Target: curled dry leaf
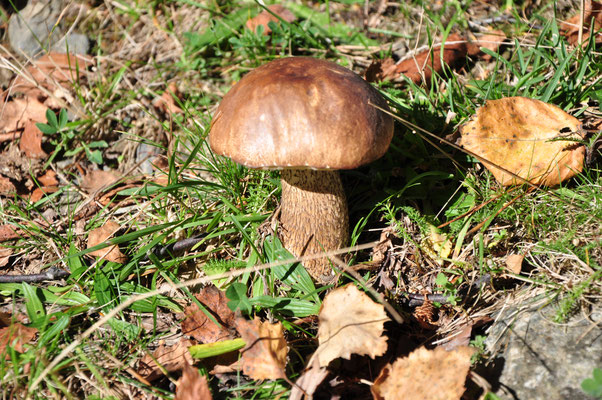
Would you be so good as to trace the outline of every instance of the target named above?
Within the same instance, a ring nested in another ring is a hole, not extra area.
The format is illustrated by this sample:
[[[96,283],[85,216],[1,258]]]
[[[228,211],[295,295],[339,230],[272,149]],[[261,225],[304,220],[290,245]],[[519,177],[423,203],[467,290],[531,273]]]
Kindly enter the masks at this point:
[[[212,343],[225,340],[234,339],[235,335],[234,327],[235,323],[235,315],[227,305],[228,300],[224,293],[212,285],[202,289],[200,293],[195,295],[196,298],[208,311],[221,326],[219,326],[209,318],[205,312],[199,308],[197,304],[193,303],[189,306],[185,308],[184,313],[187,318],[181,324],[182,332],[184,335],[191,336],[202,343]]]
[[[491,100],[477,110],[477,114],[467,123],[460,128],[460,145],[477,155],[498,181],[505,186],[524,183],[495,166],[499,166],[536,185],[554,186],[582,171],[585,154],[585,147],[575,142],[583,138],[583,131],[580,121],[557,107],[537,100],[520,97],[511,97],[498,100]]]
[[[0,99],[0,132],[13,133],[24,128],[27,122],[40,123],[46,122],[46,113],[47,107],[39,101],[37,97],[26,97],[22,98],[16,98],[8,102]]]
[[[11,225],[6,224],[4,225],[0,225],[0,242],[2,242],[22,237],[23,232],[17,229]]]
[[[151,355],[147,354],[139,361],[138,372],[142,377],[149,381],[155,380],[163,375],[160,365],[168,372],[178,371],[182,369],[187,365],[193,365],[193,360],[188,348],[196,343],[188,339],[181,338],[179,342],[172,346],[160,345]]]
[[[57,186],[59,183],[56,177],[57,176],[55,172],[53,170],[49,169],[50,170],[47,170],[45,174],[37,178],[38,181],[41,185],[46,186]]]
[[[587,0],[585,6],[583,25],[583,32],[582,41],[586,44],[590,36],[590,29],[593,20],[594,31],[596,32],[595,40],[596,44],[602,44],[602,33],[599,32],[602,27],[602,3],[597,1]],[[560,31],[563,36],[565,36],[570,44],[577,44],[579,38],[580,22],[580,14],[579,13],[568,20],[560,23]]]
[[[197,369],[186,363],[183,368],[182,375],[177,383],[175,399],[173,400],[211,400],[212,398],[211,392],[208,385],[207,378],[201,375]]]
[[[371,388],[374,400],[459,400],[465,390],[464,384],[470,367],[470,360],[474,350],[468,347],[461,347],[453,351],[447,351],[439,347],[432,350],[421,348],[414,351],[407,357],[398,359],[391,365],[385,366]]]
[[[10,257],[13,253],[13,249],[9,248],[0,247],[0,267],[3,267],[7,265],[9,261]]]
[[[28,327],[18,323],[14,323],[9,326],[0,329],[0,356],[4,354],[6,358],[11,357],[6,352],[8,346],[21,354],[24,350],[24,345],[32,341],[35,337],[38,331],[37,329]]]
[[[287,361],[288,347],[283,335],[283,328],[282,323],[278,322],[274,324],[267,322],[261,322],[257,316],[253,321],[248,321],[241,317],[236,319],[236,327],[241,336],[246,341],[246,346],[241,350],[242,358],[242,367],[243,373],[253,379],[281,379],[286,378],[285,369]]]
[[[45,186],[41,187],[37,187],[31,194],[29,198],[30,202],[35,203],[40,200],[45,196],[49,194],[57,192],[59,188],[55,186]]]
[[[481,48],[487,49],[495,53],[501,45],[506,39],[506,36],[504,32],[500,30],[492,30],[487,33],[483,35],[478,37],[473,41],[468,44],[468,55],[487,61],[489,61],[493,58],[488,54],[484,53]]]
[[[382,305],[374,302],[354,285],[350,284],[343,287],[335,289],[325,297],[319,315],[319,326],[318,330],[319,346],[311,359],[317,358],[319,365],[324,368],[333,360],[340,357],[350,360],[351,354],[368,355],[372,358],[384,354],[387,348],[386,337],[382,336],[384,329],[384,322],[389,320]]]
[[[416,84],[422,82],[429,85],[433,72],[441,73],[445,64],[451,68],[455,68],[462,64],[466,58],[468,51],[468,45],[466,40],[457,34],[452,34],[448,36],[444,45],[439,44],[432,47],[396,63],[391,59],[387,59],[380,62],[374,62],[365,73],[367,81],[396,80],[403,74]],[[443,47],[443,57],[440,55]],[[441,62],[442,57],[444,64]]]
[[[515,274],[520,274],[522,267],[522,265],[525,255],[517,254],[509,254],[506,258],[505,262],[506,266],[507,269],[511,272]]]
[[[269,21],[273,22],[278,23],[280,20],[270,13],[264,10],[253,18],[249,19],[246,23],[247,28],[254,32],[260,24],[264,27],[264,35],[267,35],[271,33],[271,30],[268,25]],[[296,20],[296,16],[290,11],[281,5],[280,4],[268,5],[268,9],[281,18],[287,22],[292,22]]]
[[[120,225],[116,222],[108,219],[102,227],[93,230],[89,233],[87,247],[88,249],[105,242],[110,238],[120,229]],[[127,257],[120,251],[117,245],[113,245],[88,253],[91,256],[102,257],[108,261],[119,263],[124,263],[127,261]]]

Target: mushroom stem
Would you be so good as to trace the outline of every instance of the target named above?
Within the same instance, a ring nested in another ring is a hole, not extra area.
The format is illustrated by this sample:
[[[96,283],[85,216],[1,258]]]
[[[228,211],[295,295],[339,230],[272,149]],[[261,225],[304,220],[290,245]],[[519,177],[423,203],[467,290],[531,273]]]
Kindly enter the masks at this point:
[[[343,247],[347,244],[349,226],[347,204],[339,173],[335,171],[300,169],[283,170],[281,176],[282,194],[280,220],[281,224],[280,234],[284,247],[296,256],[310,255],[325,251],[335,250]],[[330,262],[327,257],[318,259],[306,261],[304,265],[312,277],[322,283],[329,283],[333,277],[330,266]]]

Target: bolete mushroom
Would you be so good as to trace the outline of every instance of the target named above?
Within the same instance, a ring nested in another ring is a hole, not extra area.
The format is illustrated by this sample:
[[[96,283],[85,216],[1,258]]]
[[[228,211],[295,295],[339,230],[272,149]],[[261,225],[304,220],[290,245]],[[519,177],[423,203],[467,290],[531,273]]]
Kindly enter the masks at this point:
[[[209,143],[214,152],[251,168],[282,169],[281,181],[282,191],[279,233],[284,246],[294,255],[301,256],[338,249],[347,245],[349,225],[346,199],[338,170],[356,168],[380,158],[387,150],[393,135],[393,120],[378,108],[388,110],[387,103],[377,90],[352,71],[328,61],[302,57],[293,57],[274,60],[248,73],[225,95],[214,116],[209,135]],[[330,282],[333,276],[328,258],[320,258],[303,262],[310,275],[322,283]]]

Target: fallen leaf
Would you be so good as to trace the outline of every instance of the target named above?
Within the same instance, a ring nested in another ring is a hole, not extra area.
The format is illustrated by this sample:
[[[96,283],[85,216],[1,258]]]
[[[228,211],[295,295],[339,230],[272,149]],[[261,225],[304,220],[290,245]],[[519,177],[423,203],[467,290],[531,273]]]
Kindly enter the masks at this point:
[[[443,65],[445,64],[452,68],[456,68],[464,62],[468,53],[468,47],[467,40],[456,34],[452,34],[448,36],[444,46],[438,44],[417,54],[411,56],[395,64],[392,59],[387,59],[380,63],[373,63],[368,69],[365,74],[368,81],[373,81],[400,80],[400,76],[404,75],[416,84],[423,83],[429,85],[433,72],[435,72],[439,74],[443,72]],[[443,60],[444,64],[441,63],[441,50],[443,46]]]
[[[37,329],[28,327],[19,323],[15,323],[11,325],[0,329],[0,355],[5,354],[6,359],[10,358],[9,354],[6,354],[7,348],[12,348],[21,354],[24,350],[24,345],[32,341],[35,337],[38,331]]]
[[[30,121],[34,123],[46,123],[46,113],[47,107],[36,98],[38,97],[25,97],[23,98],[15,98],[8,102],[0,101],[0,132],[13,133],[24,128],[26,124]]]
[[[44,175],[38,177],[37,179],[39,183],[43,186],[56,186],[59,184],[56,173],[52,169],[48,169],[45,173]]]
[[[184,364],[182,375],[176,384],[176,394],[174,400],[211,400],[212,398],[211,392],[208,385],[207,378],[199,373],[197,369],[188,364]]]
[[[511,97],[498,100],[491,100],[477,110],[477,114],[467,123],[460,128],[460,145],[478,156],[500,184],[507,186],[524,183],[496,167],[496,165],[508,170],[533,184],[552,186],[570,178],[582,171],[586,148],[574,141],[584,138],[581,122],[557,107],[537,100],[520,97]]]
[[[11,255],[13,254],[13,249],[10,248],[0,247],[0,267],[3,267],[7,265]]]
[[[452,242],[448,236],[444,233],[439,233],[437,228],[434,226],[429,224],[429,235],[423,240],[421,248],[437,263],[441,265],[443,264],[444,260],[450,256],[452,249]]]
[[[312,358],[317,358],[320,366],[325,367],[333,360],[340,357],[350,360],[351,354],[368,355],[372,358],[384,354],[387,348],[387,338],[382,335],[384,330],[384,322],[389,320],[382,305],[374,302],[354,285],[350,284],[343,287],[335,289],[325,297],[319,315],[319,325],[318,332],[319,346]]]
[[[288,347],[283,335],[283,327],[281,321],[274,324],[267,322],[261,322],[257,316],[253,321],[248,321],[241,317],[236,319],[236,327],[241,336],[246,341],[246,346],[240,350],[242,355],[242,367],[243,373],[253,379],[282,379],[286,378],[285,369],[287,361]]]
[[[89,233],[87,247],[88,249],[105,242],[111,237],[120,229],[120,225],[116,222],[112,220],[107,220],[103,226],[93,230]],[[88,255],[96,257],[101,257],[109,261],[117,263],[123,263],[127,261],[127,257],[120,251],[117,245],[114,245],[90,252]]]
[[[14,185],[9,178],[3,177],[5,176],[0,176],[0,196],[11,196],[15,194],[16,193],[16,189]]]
[[[59,188],[55,186],[46,187],[48,186],[44,186],[42,187],[37,187],[31,194],[29,198],[30,202],[35,203],[43,198],[45,195],[57,192]]]
[[[371,388],[374,400],[453,400],[460,399],[465,390],[464,384],[470,367],[470,361],[474,350],[468,347],[462,347],[449,352],[439,347],[431,351],[423,347],[414,351],[407,357],[397,359],[392,365],[388,365],[383,369]]]
[[[264,29],[263,34],[267,35],[271,33],[271,29],[269,28],[268,23],[271,22],[279,23],[280,20],[264,9],[263,11],[253,18],[249,19],[246,23],[246,27],[252,31],[252,32],[256,32],[257,27],[261,25]],[[292,22],[296,20],[296,16],[290,11],[278,3],[267,7],[272,12],[280,17],[287,22]]]
[[[525,255],[517,254],[509,254],[506,258],[505,262],[506,266],[507,269],[511,272],[515,274],[520,274],[522,267],[522,265]]]
[[[481,48],[487,49],[495,53],[501,45],[506,39],[506,36],[504,32],[500,30],[491,30],[491,31],[477,38],[472,42],[468,43],[468,55],[471,56],[476,57],[485,61],[490,61],[492,58],[492,56],[483,52]]]
[[[172,95],[178,96],[178,90],[176,84],[172,82],[160,97],[156,97],[152,102],[153,106],[162,111],[171,114],[182,113],[184,112],[181,108],[177,106],[175,101]]]
[[[13,226],[5,224],[6,225],[0,225],[0,242],[2,242],[22,237],[22,236],[21,232],[13,227]]]
[[[307,394],[307,398],[311,399],[316,390],[329,373],[326,367],[320,367],[317,362],[313,362],[310,368],[303,372],[303,373],[297,380],[291,390],[289,400],[302,400],[303,396]]]
[[[594,31],[596,32],[595,41],[596,44],[602,44],[602,34],[599,32],[602,27],[602,3],[595,1],[588,0],[585,4],[583,27],[582,43],[586,44],[588,42],[590,35],[590,29],[593,19]],[[564,22],[560,22],[560,33],[567,38],[567,41],[571,44],[577,44],[579,36],[580,24],[580,12],[576,15]]]
[[[110,170],[107,171],[103,170],[92,170],[87,172],[83,178],[80,187],[89,194],[92,194],[100,189],[110,185],[114,183],[119,179],[119,175],[115,172]]]
[[[434,306],[430,300],[429,302],[427,295],[425,295],[425,300],[422,305],[418,306],[414,310],[413,315],[416,320],[420,326],[424,329],[436,329],[438,324],[434,319],[434,316],[437,310]]]
[[[235,314],[227,307],[228,300],[224,293],[212,285],[202,289],[200,293],[195,296],[200,303],[206,308],[221,326],[217,325],[194,303],[185,308],[184,312],[187,317],[181,324],[182,334],[193,337],[201,343],[211,343],[236,338],[233,327],[235,326]]]
[[[41,146],[43,134],[37,127],[34,122],[30,120],[25,123],[24,129],[19,143],[19,147],[22,152],[24,152],[26,157],[29,158],[42,159],[47,157],[47,154],[43,151]]]
[[[188,339],[181,338],[179,342],[172,346],[160,345],[151,355],[147,354],[139,361],[138,372],[142,377],[149,381],[155,380],[163,375],[160,365],[168,372],[178,371],[184,369],[186,365],[193,365],[193,360],[188,348],[196,343]]]

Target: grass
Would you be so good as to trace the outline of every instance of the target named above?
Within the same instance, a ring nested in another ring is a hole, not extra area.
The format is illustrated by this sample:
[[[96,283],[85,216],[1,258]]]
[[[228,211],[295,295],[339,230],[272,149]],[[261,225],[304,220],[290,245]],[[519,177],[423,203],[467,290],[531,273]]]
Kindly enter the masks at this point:
[[[297,379],[314,347],[315,324],[301,326],[293,322],[317,314],[326,288],[316,287],[300,264],[293,261],[254,273],[249,267],[285,260],[290,256],[274,235],[260,230],[277,207],[280,196],[279,172],[251,170],[212,153],[206,141],[212,115],[223,94],[248,71],[273,59],[293,54],[329,59],[361,73],[373,60],[394,54],[393,43],[405,37],[407,49],[438,42],[451,31],[467,32],[468,21],[491,16],[478,10],[473,2],[449,1],[438,7],[416,1],[388,8],[378,29],[349,28],[350,23],[357,24],[363,2],[285,3],[299,20],[272,25],[271,37],[245,30],[245,21],[264,7],[254,3],[231,0],[225,3],[168,0],[93,4],[79,28],[97,41],[93,54],[100,57],[91,79],[77,87],[76,101],[86,116],[67,124],[64,111],[48,118],[48,141],[54,152],[48,163],[29,173],[35,178],[40,169],[53,168],[63,174],[62,190],[32,204],[24,195],[0,201],[1,222],[23,229],[28,234],[2,245],[13,250],[6,270],[32,273],[56,264],[72,273],[64,285],[0,284],[1,307],[15,318],[24,314],[28,326],[38,329],[38,340],[0,359],[0,386],[4,397],[25,397],[32,380],[41,380],[31,398],[173,398],[168,378],[147,385],[133,377],[127,368],[175,332],[160,327],[162,320],[177,326],[176,317],[199,287],[171,289],[170,285],[213,274],[233,272],[232,276],[212,279],[242,313],[284,322],[292,348],[287,375]],[[470,61],[460,70],[446,70],[427,85],[383,83],[378,85],[399,118],[389,153],[368,166],[341,173],[349,201],[352,245],[376,241],[387,227],[393,232],[389,266],[381,268],[394,285],[388,289],[378,271],[366,270],[361,275],[407,317],[412,311],[403,305],[399,291],[419,292],[428,288],[451,295],[462,293],[463,284],[489,273],[493,282],[505,282],[505,290],[543,293],[559,300],[557,319],[563,322],[579,309],[599,301],[602,284],[602,202],[600,156],[575,178],[556,188],[502,188],[474,158],[437,139],[454,133],[486,100],[519,95],[555,104],[581,119],[601,117],[602,82],[598,77],[602,59],[592,39],[582,50],[564,42],[552,4],[524,15],[518,5],[508,1],[513,19],[499,24],[512,40],[498,53],[489,51],[492,61]],[[106,204],[88,201],[79,188],[80,175],[74,163],[117,170],[137,184],[114,193]],[[211,378],[211,387],[224,398],[272,398],[289,393],[290,385],[280,381],[253,382],[239,375],[229,382]],[[110,239],[129,259],[123,265],[86,256],[109,243],[86,249],[86,234],[113,218],[123,227]],[[156,147],[165,161],[160,184],[136,173],[135,147],[142,141]],[[170,81],[184,94],[178,104],[184,113],[165,116],[148,103],[165,90]],[[203,241],[191,252],[161,258],[150,250],[199,234]],[[529,253],[520,280],[508,282],[503,258],[511,252]],[[504,295],[488,286],[489,300],[459,305],[475,315],[493,310]],[[129,299],[156,290],[163,292],[130,303],[85,338],[80,335]],[[443,338],[454,327],[453,322],[427,334],[411,323],[391,330]],[[447,254],[429,252],[427,243],[435,231],[449,240],[452,248]],[[76,347],[49,373],[42,375],[45,368],[71,343]],[[461,319],[461,311],[443,304],[439,312],[451,321]],[[354,253],[349,264],[370,262],[370,249]],[[96,203],[95,211],[82,219],[80,206]],[[345,273],[335,285],[356,280]],[[489,72],[487,76],[477,76],[478,67]],[[419,25],[411,19],[422,15]]]

